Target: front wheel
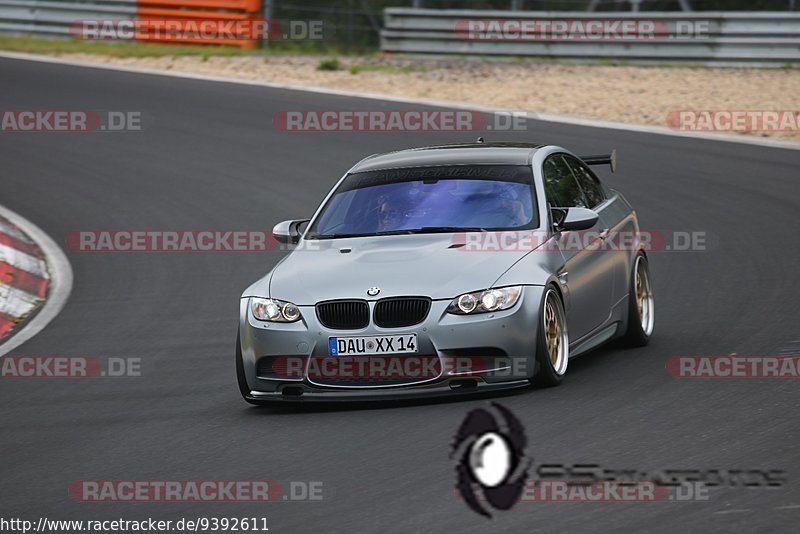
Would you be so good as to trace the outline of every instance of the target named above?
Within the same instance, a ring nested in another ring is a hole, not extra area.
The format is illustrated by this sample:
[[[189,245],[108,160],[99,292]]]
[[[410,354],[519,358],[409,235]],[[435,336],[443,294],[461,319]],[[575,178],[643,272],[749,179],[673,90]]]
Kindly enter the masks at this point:
[[[563,380],[568,365],[569,355],[569,341],[565,311],[560,295],[553,286],[547,286],[540,310],[540,319],[539,332],[537,336],[536,359],[539,369],[533,379],[533,383],[538,386],[547,387],[559,385]]]
[[[647,345],[654,328],[654,299],[647,258],[640,252],[636,257],[632,274],[629,294],[627,331],[624,337],[625,342],[632,346],[643,346]]]

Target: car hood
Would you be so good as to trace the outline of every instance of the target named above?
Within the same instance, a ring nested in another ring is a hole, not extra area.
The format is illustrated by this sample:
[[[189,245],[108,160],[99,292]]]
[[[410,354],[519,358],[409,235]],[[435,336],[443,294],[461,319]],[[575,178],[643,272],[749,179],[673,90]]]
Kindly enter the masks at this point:
[[[293,302],[299,305],[311,305],[324,300],[351,298],[382,298],[396,296],[428,296],[434,299],[450,299],[464,292],[487,288],[527,252],[525,251],[471,251],[464,247],[464,234],[431,234],[427,235],[405,235],[304,241],[302,247],[294,251],[275,267],[272,273],[250,288],[245,296],[268,296]],[[366,294],[370,287],[380,287],[379,295],[371,297]]]

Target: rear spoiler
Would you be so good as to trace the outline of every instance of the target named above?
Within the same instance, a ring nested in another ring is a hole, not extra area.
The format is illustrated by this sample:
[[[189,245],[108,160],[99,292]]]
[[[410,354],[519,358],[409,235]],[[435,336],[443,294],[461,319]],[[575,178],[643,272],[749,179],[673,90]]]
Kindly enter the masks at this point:
[[[601,155],[583,156],[580,159],[588,165],[603,165],[607,164],[610,165],[611,172],[614,173],[616,170],[616,150],[612,150],[610,154],[605,155]]]

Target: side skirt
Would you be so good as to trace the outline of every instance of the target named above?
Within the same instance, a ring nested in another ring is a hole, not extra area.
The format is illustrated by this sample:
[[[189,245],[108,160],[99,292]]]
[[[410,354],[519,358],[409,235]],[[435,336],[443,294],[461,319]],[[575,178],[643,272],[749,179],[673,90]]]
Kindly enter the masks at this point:
[[[606,342],[613,338],[621,325],[618,321],[611,324],[570,345],[570,359],[580,356]]]

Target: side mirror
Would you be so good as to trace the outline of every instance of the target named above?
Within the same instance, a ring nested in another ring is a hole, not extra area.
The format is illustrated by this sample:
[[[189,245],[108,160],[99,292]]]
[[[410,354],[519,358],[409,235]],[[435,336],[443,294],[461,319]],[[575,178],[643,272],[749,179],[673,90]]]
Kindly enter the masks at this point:
[[[565,209],[558,210],[565,213],[560,219],[554,217],[555,222],[555,229],[558,231],[573,231],[586,230],[591,228],[597,223],[599,216],[596,212],[587,208],[574,207]]]
[[[299,220],[289,220],[283,221],[275,225],[273,229],[273,237],[279,242],[285,244],[298,244],[301,235],[300,226],[309,222],[309,219],[301,219]]]

